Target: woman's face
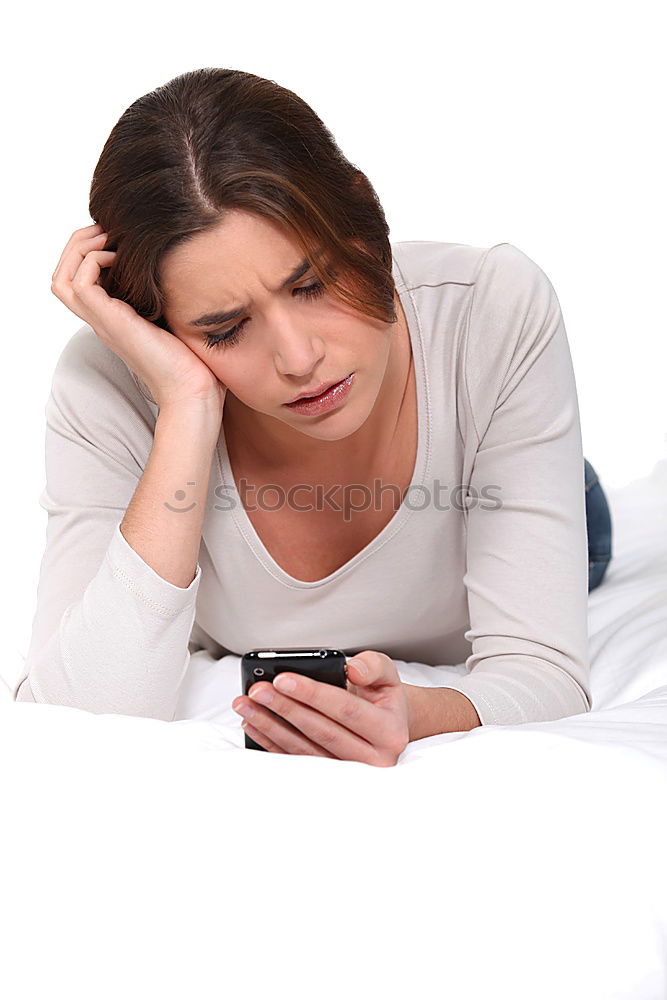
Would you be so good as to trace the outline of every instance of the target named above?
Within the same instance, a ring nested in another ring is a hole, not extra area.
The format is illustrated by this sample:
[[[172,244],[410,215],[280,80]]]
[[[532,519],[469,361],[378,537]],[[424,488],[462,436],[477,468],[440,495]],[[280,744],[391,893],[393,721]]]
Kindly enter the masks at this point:
[[[210,369],[242,406],[258,428],[270,426],[275,441],[293,445],[303,434],[322,441],[346,438],[365,423],[380,393],[396,333],[396,324],[388,325],[358,313],[318,287],[318,279],[307,260],[302,268],[302,249],[271,222],[242,211],[231,211],[217,228],[197,236],[167,254],[161,262],[160,277],[165,297],[164,316],[173,334],[183,341]],[[308,417],[284,406],[286,402],[319,384],[342,380],[351,372],[356,373],[345,403],[326,413]],[[209,322],[201,318],[208,314],[238,312],[234,318]],[[405,317],[396,294],[400,327]],[[301,274],[281,287],[288,277],[297,270]],[[206,344],[231,335],[227,343]]]

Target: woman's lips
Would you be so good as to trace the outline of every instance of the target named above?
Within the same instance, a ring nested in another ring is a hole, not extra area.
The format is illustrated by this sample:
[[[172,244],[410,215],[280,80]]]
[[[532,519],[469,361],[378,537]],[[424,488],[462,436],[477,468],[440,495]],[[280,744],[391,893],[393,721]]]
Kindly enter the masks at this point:
[[[311,392],[303,393],[293,400],[289,401],[288,405],[303,399],[311,399],[321,395],[343,380],[337,380],[331,383],[322,383],[319,390],[315,389]]]
[[[343,403],[349,394],[355,373],[354,372],[316,397],[303,398],[291,403],[283,404],[292,410],[308,415],[313,415],[325,412]]]

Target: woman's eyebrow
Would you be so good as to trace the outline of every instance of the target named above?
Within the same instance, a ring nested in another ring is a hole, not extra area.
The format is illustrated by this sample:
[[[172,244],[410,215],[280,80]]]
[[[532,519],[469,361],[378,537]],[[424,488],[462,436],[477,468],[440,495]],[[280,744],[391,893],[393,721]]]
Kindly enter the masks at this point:
[[[205,314],[187,324],[194,327],[203,327],[220,324],[224,323],[237,317],[247,310],[248,307],[243,307],[227,312],[219,311]],[[288,285],[302,277],[305,272],[310,268],[310,261],[305,257],[293,270],[275,291],[279,291],[283,289]]]

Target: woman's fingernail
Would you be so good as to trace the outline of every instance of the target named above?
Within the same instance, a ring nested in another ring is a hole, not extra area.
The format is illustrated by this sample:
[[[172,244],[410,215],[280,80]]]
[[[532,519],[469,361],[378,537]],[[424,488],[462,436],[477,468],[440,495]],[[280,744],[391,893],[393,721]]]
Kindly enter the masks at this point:
[[[296,687],[296,681],[291,677],[284,677],[281,673],[274,678],[273,684],[279,691],[288,692],[293,691]]]
[[[273,695],[271,691],[267,689],[262,688],[249,694],[250,698],[262,704],[266,705],[270,704],[273,699]]]
[[[352,660],[353,665],[358,672],[365,676],[368,672],[367,668],[361,661],[357,660]]]

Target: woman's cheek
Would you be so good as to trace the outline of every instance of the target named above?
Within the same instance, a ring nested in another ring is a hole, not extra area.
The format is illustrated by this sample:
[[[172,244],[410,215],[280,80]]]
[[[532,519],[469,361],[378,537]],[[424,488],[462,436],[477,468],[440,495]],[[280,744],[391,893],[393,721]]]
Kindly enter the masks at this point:
[[[212,369],[215,375],[240,402],[255,409],[261,409],[262,400],[266,401],[266,394],[262,389],[262,381],[258,378],[257,374],[247,370],[235,371],[232,365],[219,364]]]

